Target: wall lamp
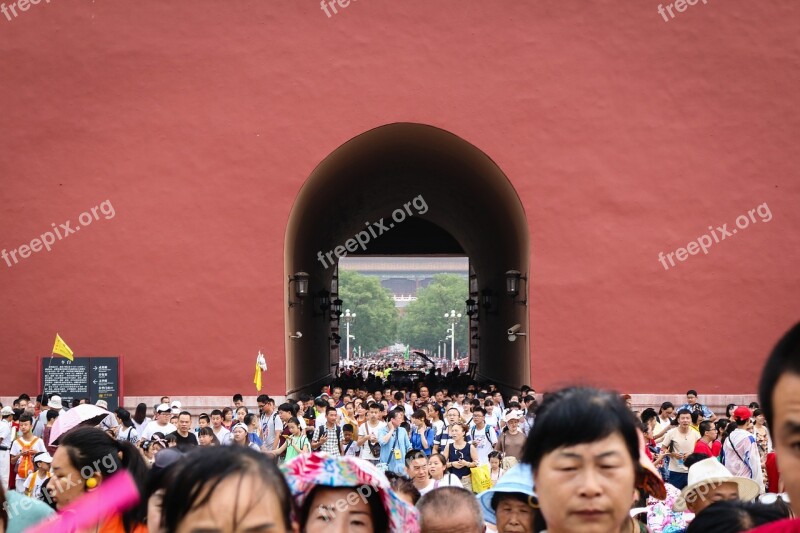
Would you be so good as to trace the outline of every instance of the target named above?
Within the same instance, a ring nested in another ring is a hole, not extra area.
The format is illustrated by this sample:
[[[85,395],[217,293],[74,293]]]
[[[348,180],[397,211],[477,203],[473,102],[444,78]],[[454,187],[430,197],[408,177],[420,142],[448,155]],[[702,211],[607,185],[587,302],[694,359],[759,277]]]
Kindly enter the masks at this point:
[[[490,289],[481,290],[480,302],[480,306],[484,309],[486,314],[496,314],[497,311],[495,307],[496,300],[495,298],[494,291]]]
[[[290,332],[289,338],[296,340],[302,338],[303,334],[299,331],[293,333]]]
[[[515,299],[515,302],[524,305],[528,304],[526,298],[520,301],[516,301],[516,297],[520,294],[520,284],[523,279],[526,283],[526,290],[527,288],[527,276],[522,275],[520,271],[514,270],[510,270],[505,273],[506,279],[506,294],[513,299]]]
[[[289,276],[288,285],[290,289],[293,281],[295,284],[295,295],[299,301],[293,302],[289,300],[288,304],[290,308],[302,304],[302,299],[309,294],[308,293],[309,274],[305,272],[296,272],[293,276]]]
[[[330,294],[326,289],[322,289],[317,292],[314,298],[314,305],[315,309],[314,316],[325,316],[327,310],[331,308]],[[316,311],[317,307],[320,311],[318,314]]]
[[[337,298],[332,301],[330,306],[331,314],[337,318],[337,319],[341,317],[342,313],[342,309],[343,301]]]
[[[476,300],[470,298],[465,301],[466,307],[466,313],[471,319],[478,320],[479,306]]]
[[[332,334],[329,338],[329,340],[331,340],[337,345],[339,345],[341,340],[341,336],[336,333],[332,333]]]

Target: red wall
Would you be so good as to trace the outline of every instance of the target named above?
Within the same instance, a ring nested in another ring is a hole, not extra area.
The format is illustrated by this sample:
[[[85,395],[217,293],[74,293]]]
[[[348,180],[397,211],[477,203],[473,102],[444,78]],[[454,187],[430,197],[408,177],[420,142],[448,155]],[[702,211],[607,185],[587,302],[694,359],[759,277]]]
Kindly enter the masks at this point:
[[[568,380],[589,380],[635,392],[682,392],[692,385],[706,394],[752,392],[762,357],[798,315],[800,240],[796,92],[799,80],[797,27],[800,5],[792,2],[698,3],[665,23],[654,2],[603,2],[355,1],[329,19],[315,2],[210,1],[40,2],[10,21],[0,14],[0,248],[13,249],[108,198],[117,213],[10,267],[0,261],[0,396],[35,390],[36,357],[48,353],[57,330],[79,355],[124,355],[127,395],[214,395],[249,390],[255,353],[263,348],[269,364],[267,391],[279,395],[284,385],[283,237],[293,200],[315,165],[343,142],[375,126],[398,121],[429,123],[463,137],[493,158],[518,190],[530,223],[532,383],[539,389]],[[773,215],[666,272],[657,260],[658,252],[669,252],[766,201]]]

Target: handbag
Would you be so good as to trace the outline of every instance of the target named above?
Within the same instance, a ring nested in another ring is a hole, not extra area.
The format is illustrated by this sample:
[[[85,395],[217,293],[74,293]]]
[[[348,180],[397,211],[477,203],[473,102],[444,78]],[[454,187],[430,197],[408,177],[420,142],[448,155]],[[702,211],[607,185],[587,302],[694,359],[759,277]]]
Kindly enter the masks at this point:
[[[484,491],[490,489],[492,485],[490,472],[488,463],[470,469],[471,481],[471,490],[475,493],[479,493]]]
[[[373,443],[368,440],[367,442],[369,449],[370,452],[372,456],[379,459],[380,458],[381,450],[381,446],[378,440],[375,441],[377,442]]]

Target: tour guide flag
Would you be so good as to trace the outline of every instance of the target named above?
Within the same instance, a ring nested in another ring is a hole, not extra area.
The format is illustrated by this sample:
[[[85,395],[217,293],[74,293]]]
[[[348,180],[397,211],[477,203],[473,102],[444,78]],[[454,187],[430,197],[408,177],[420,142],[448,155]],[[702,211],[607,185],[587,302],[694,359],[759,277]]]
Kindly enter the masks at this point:
[[[74,361],[73,355],[73,351],[71,350],[57,333],[52,353],[60,355],[66,358],[71,361]]]
[[[262,371],[266,371],[267,367],[265,359],[263,355],[259,349],[257,357],[254,381],[257,391],[261,391],[262,387]]]

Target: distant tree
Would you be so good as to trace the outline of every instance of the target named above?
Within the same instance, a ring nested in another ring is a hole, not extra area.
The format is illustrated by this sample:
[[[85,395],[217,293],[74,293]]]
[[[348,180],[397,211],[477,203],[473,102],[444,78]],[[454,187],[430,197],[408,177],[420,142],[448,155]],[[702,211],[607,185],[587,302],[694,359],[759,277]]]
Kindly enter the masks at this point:
[[[399,327],[399,336],[402,342],[409,344],[414,348],[427,349],[437,354],[438,340],[444,340],[451,323],[444,319],[444,314],[454,310],[463,315],[456,327],[456,350],[463,355],[468,349],[468,319],[465,315],[465,301],[468,297],[468,279],[454,274],[437,274],[429,285],[417,291],[417,300],[412,302],[407,306]],[[450,340],[447,340],[447,353],[450,357]]]
[[[345,271],[339,272],[339,297],[343,302],[343,310],[348,309],[357,315],[355,320],[350,327],[350,333],[356,337],[350,343],[352,353],[354,347],[361,346],[363,352],[372,352],[391,344],[395,342],[397,333],[398,317],[392,296],[391,291],[381,286],[379,278],[375,276],[367,276],[354,271]],[[346,348],[346,327],[342,318],[339,334],[343,337],[339,346],[343,355]]]

